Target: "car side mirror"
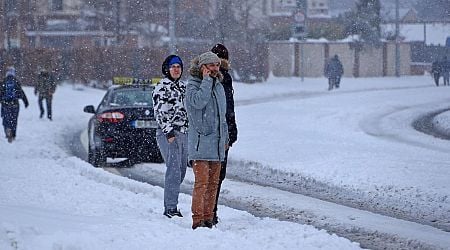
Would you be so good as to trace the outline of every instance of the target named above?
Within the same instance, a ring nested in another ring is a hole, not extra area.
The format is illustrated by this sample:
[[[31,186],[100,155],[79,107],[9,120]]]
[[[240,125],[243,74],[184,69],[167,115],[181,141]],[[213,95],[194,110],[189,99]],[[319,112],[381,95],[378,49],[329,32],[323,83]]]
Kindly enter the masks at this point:
[[[93,105],[87,105],[89,106],[85,106],[83,110],[84,112],[89,113],[95,114],[95,109]]]

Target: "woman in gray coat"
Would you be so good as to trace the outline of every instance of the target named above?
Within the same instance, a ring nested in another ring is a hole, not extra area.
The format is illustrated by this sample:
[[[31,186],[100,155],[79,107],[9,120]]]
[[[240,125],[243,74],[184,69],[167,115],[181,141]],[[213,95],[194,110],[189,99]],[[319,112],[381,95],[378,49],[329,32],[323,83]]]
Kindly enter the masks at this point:
[[[227,125],[225,116],[226,110],[226,99],[224,90],[221,84],[222,76],[219,70],[221,60],[213,52],[206,52],[193,60],[190,70],[191,75],[188,81],[186,92],[186,106],[189,124],[188,139],[188,158],[192,165],[195,177],[194,188],[192,198],[192,213],[193,221],[192,228],[203,227],[212,227],[213,213],[216,200],[216,195],[221,167],[221,163],[224,159],[226,146],[228,148],[228,136]]]

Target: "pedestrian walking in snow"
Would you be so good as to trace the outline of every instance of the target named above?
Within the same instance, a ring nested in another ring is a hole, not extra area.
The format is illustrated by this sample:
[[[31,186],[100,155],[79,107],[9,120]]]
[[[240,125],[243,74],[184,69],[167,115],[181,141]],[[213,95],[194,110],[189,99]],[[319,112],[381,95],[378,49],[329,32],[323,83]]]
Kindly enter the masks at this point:
[[[234,92],[232,78],[228,71],[229,71],[230,67],[229,62],[229,56],[227,48],[222,44],[218,43],[210,50],[214,53],[221,59],[220,72],[223,76],[222,85],[224,89],[225,93],[226,101],[226,119],[228,130],[229,143],[228,144],[229,147],[225,150],[225,154],[224,159],[221,163],[221,168],[219,178],[219,182],[216,197],[216,203],[214,208],[213,225],[216,225],[218,222],[217,209],[218,201],[222,183],[226,176],[226,171],[228,155],[229,148],[236,142],[238,133],[235,116],[234,105]]]
[[[186,106],[189,122],[188,145],[188,158],[192,165],[195,177],[194,189],[192,196],[192,230],[201,227],[205,227],[212,228],[213,224],[214,209],[215,205],[221,167],[221,163],[225,158],[225,151],[228,146],[228,132],[226,120],[226,100],[224,88],[221,83],[223,77],[219,70],[221,60],[217,55],[209,51],[202,54],[194,59],[190,68],[190,77],[188,81],[186,92]]]
[[[437,86],[439,86],[439,79],[441,75],[442,68],[441,67],[441,62],[437,60],[435,60],[432,64],[431,72],[435,82],[436,87]]]
[[[16,72],[14,67],[8,67],[6,75],[0,87],[1,108],[1,112],[2,122],[7,140],[10,144],[16,138],[18,119],[20,108],[18,99],[22,99],[24,103],[26,109],[29,104],[26,96],[20,84],[15,76]]]
[[[47,111],[47,118],[52,121],[52,99],[56,89],[56,82],[52,74],[46,70],[44,69],[39,73],[37,83],[35,87],[34,94],[39,96],[38,97],[38,102],[40,110],[40,117],[41,119],[44,115],[45,111],[43,105],[43,100],[45,99]]]
[[[326,65],[324,71],[324,75],[328,78],[329,86],[328,90],[332,90],[334,88],[339,88],[340,86],[340,81],[342,76],[344,72],[342,64],[339,59],[338,55],[334,55],[334,56]]]
[[[186,88],[186,84],[180,79],[183,72],[183,63],[180,57],[173,55],[169,55],[164,61],[162,65],[162,72],[164,76],[156,86],[153,95],[153,102],[155,118],[158,124],[158,128],[156,132],[157,142],[166,165],[166,169],[164,187],[164,210],[163,214],[169,218],[174,216],[183,217],[180,211],[177,207],[180,190],[180,186],[184,179],[188,162],[187,155],[187,136],[188,120],[184,102]]]
[[[447,59],[447,56],[444,56],[442,60],[441,65],[442,74],[444,81],[444,86],[448,86],[449,85],[450,71],[450,60]]]

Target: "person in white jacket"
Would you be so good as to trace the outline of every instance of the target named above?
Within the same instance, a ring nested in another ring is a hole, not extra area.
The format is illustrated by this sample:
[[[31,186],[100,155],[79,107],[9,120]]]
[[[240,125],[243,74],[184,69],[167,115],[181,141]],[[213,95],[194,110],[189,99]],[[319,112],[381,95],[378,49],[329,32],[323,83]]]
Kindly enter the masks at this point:
[[[183,70],[183,63],[180,57],[175,55],[170,55],[164,61],[162,67],[162,72],[165,77],[156,86],[153,93],[153,98],[154,114],[159,127],[156,132],[157,142],[166,165],[165,181],[164,186],[164,215],[170,218],[176,216],[183,217],[180,211],[177,207],[180,190],[180,186],[184,179],[188,162],[187,155],[188,151],[187,146],[187,136],[188,120],[184,102],[186,88],[186,84],[180,80]]]

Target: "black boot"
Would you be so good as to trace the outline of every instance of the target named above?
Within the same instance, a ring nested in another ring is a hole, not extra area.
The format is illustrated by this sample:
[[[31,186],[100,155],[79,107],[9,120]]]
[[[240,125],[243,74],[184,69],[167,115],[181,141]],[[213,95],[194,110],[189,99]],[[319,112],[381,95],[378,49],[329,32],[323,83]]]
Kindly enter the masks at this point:
[[[212,225],[216,226],[214,225],[218,224],[219,220],[217,214],[214,214],[213,220],[212,221]]]
[[[210,230],[213,226],[213,222],[208,220],[206,221],[204,221],[204,227],[210,228]]]
[[[183,217],[183,216],[180,211],[176,208],[172,209],[165,209],[164,213],[162,214],[168,217],[169,218],[175,217],[173,216]]]
[[[204,221],[199,221],[201,222],[192,225],[192,229],[194,230],[199,227],[204,227]]]
[[[14,136],[13,137],[13,132],[12,130],[8,128],[7,130],[6,128],[5,134],[6,132],[6,136],[7,138],[9,143],[12,143]]]

